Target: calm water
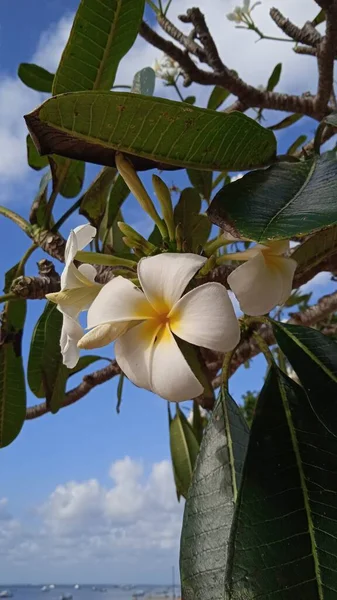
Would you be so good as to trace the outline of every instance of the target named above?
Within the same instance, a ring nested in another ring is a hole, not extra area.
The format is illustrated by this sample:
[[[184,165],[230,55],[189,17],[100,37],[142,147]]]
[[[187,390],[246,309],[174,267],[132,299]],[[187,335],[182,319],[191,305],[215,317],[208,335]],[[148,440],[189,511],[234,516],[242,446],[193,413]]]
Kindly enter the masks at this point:
[[[91,585],[81,586],[79,590],[74,589],[74,586],[58,584],[55,588],[48,591],[41,591],[42,584],[38,586],[28,586],[0,585],[0,591],[5,590],[12,592],[13,596],[13,600],[60,600],[61,594],[71,594],[74,600],[132,600],[132,594],[141,590],[145,592],[145,600],[150,600],[151,596],[155,598],[157,594],[161,594],[165,591],[169,593],[169,598],[172,598],[172,586],[135,585],[129,590],[103,584],[102,586],[97,585],[96,587],[104,587],[108,591],[102,592],[93,590]],[[175,593],[179,597],[180,591],[177,586]]]

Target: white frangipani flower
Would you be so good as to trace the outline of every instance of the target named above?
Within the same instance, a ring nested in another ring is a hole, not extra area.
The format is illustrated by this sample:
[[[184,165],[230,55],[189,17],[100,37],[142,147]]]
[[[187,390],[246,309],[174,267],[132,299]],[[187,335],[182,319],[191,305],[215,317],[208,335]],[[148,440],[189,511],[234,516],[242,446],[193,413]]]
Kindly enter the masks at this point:
[[[124,373],[135,385],[150,390],[168,400],[178,402],[196,397],[203,392],[203,387],[190,368],[176,342],[175,336],[192,344],[223,352],[233,349],[239,341],[240,332],[231,301],[225,288],[219,283],[207,283],[190,291],[183,295],[185,288],[198,270],[202,267],[206,259],[194,254],[182,254],[167,253],[141,259],[138,265],[138,276],[143,292],[124,277],[116,277],[103,287],[88,311],[88,327],[92,329],[78,343],[80,348],[97,348],[116,340],[115,349],[116,360]]]
[[[181,68],[178,62],[174,61],[172,58],[165,54],[163,54],[160,60],[155,59],[155,62],[153,68],[157,77],[164,80],[168,82],[173,82],[178,77],[181,72]]]
[[[65,254],[65,267],[61,275],[61,292],[51,293],[46,295],[47,299],[58,304],[58,309],[63,315],[63,323],[60,342],[63,358],[63,362],[68,368],[72,368],[77,364],[79,356],[79,350],[76,344],[83,335],[84,331],[78,321],[78,317],[81,311],[86,310],[90,305],[100,290],[102,286],[94,281],[96,274],[96,268],[89,264],[82,264],[77,268],[73,262],[77,252],[86,247],[95,236],[97,230],[92,226],[88,224],[77,227],[71,231],[66,245]]]
[[[225,258],[247,261],[232,272],[228,277],[228,283],[238,300],[242,311],[247,315],[256,316],[266,314],[278,305],[283,304],[291,294],[293,278],[297,264],[295,260],[281,256],[290,249],[288,240],[283,240],[268,243],[268,245],[257,245],[242,252],[228,254]]]

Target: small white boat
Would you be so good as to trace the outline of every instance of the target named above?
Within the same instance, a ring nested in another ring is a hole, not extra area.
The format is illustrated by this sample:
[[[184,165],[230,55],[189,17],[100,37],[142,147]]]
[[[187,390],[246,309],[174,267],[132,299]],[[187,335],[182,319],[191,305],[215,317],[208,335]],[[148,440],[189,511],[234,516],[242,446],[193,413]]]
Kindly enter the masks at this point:
[[[13,597],[12,591],[11,593],[9,590],[4,590],[0,592],[0,598],[9,598]]]
[[[75,584],[74,587],[74,589],[78,590],[79,588],[80,590],[80,585],[79,584]]]

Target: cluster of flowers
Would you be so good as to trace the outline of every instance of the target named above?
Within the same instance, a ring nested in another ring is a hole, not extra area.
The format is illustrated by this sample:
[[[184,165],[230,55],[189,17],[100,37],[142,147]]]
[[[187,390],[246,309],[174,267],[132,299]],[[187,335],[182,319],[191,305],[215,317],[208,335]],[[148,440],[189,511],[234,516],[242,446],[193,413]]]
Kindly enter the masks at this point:
[[[115,277],[104,286],[95,282],[96,270],[92,265],[82,264],[77,268],[74,263],[76,254],[90,243],[97,231],[90,225],[82,225],[71,232],[66,245],[65,267],[61,277],[61,292],[46,295],[48,299],[58,304],[58,308],[63,314],[63,325],[60,344],[65,366],[73,368],[79,359],[79,349],[99,348],[115,341],[115,355],[120,368],[135,385],[149,390],[170,401],[182,401],[196,397],[203,392],[203,387],[189,366],[179,346],[179,340],[215,351],[226,352],[235,348],[240,339],[240,328],[228,292],[222,284],[210,282],[195,287],[191,281],[206,261],[205,257],[189,253],[165,253],[143,258],[138,262],[137,271],[140,288],[122,276]],[[277,305],[285,302],[290,295],[296,264],[294,260],[283,256],[290,246],[288,242],[278,241],[266,246],[258,245],[245,251],[227,255],[234,260],[246,261],[229,275],[228,284],[235,294],[244,313],[255,316],[267,313]],[[85,335],[79,321],[79,314],[87,309],[87,326],[89,330]]]

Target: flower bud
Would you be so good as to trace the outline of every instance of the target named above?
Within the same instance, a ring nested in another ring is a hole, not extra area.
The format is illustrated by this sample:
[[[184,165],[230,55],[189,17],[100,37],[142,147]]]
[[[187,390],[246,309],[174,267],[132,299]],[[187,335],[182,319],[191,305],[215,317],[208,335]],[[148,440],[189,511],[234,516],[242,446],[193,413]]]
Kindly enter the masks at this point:
[[[169,236],[169,240],[172,241],[175,239],[175,227],[173,213],[173,208],[172,204],[170,191],[164,181],[157,175],[153,175],[152,178],[153,187],[161,207],[163,217],[168,229]]]

